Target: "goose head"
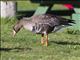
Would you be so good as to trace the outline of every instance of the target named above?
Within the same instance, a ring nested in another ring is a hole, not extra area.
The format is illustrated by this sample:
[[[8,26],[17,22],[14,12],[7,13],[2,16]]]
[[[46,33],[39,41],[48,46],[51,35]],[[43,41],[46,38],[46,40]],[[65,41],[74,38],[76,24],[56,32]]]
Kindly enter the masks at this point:
[[[22,28],[22,25],[19,20],[13,27],[13,33],[12,33],[14,38],[14,36],[15,36],[18,31]]]
[[[32,22],[30,18],[23,18],[17,22],[13,27],[13,38],[15,36],[17,32],[19,32],[22,27],[30,31],[34,30],[33,29],[33,26],[36,24]]]

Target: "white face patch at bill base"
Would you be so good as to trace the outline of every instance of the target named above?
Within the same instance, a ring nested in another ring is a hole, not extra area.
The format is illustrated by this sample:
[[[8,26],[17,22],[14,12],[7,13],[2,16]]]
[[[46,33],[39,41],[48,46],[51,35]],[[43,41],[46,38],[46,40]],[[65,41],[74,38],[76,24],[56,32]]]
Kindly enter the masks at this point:
[[[13,29],[13,35],[14,37],[16,33]]]

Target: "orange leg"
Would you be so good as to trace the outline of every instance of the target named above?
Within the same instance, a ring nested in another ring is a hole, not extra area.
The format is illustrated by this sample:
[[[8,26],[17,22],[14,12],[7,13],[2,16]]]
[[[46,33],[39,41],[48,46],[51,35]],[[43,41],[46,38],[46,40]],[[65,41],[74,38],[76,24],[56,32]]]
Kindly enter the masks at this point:
[[[46,40],[45,45],[48,46],[48,33],[46,36]]]
[[[41,43],[42,44],[44,44],[44,34],[42,34]]]

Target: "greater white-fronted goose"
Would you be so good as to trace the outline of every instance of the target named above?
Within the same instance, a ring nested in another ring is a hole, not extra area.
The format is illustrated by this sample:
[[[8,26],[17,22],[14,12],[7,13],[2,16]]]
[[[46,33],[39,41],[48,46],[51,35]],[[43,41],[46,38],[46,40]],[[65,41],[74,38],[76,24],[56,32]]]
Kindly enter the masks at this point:
[[[42,36],[41,43],[46,45],[47,47],[48,45],[48,34],[52,32],[53,31],[54,32],[60,29],[60,27],[63,28],[61,27],[67,26],[71,26],[70,22],[71,23],[74,23],[74,20],[71,20],[67,19],[57,16],[49,14],[44,14],[40,15],[36,15],[29,18],[23,18],[16,23],[13,28],[13,35],[14,37],[16,33],[23,27],[26,29],[27,29],[33,32],[34,33],[43,35]],[[56,28],[57,28],[57,29],[56,30]]]

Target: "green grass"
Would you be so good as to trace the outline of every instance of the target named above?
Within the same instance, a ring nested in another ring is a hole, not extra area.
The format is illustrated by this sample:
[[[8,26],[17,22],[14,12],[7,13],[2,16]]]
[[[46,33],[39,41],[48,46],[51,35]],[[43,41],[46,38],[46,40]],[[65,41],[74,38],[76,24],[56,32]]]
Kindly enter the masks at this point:
[[[29,10],[35,10],[41,5],[38,3],[33,3],[29,1],[17,1],[18,3],[17,4],[17,8],[18,12],[20,9],[21,11],[24,10],[22,11]],[[69,10],[61,4],[54,4],[51,9],[52,10]],[[63,7],[63,8],[62,9],[62,7]]]
[[[17,5],[18,8],[16,9],[21,10],[33,10],[38,9],[36,8],[40,5],[39,4],[35,4],[30,2],[31,1],[16,1],[18,2]]]
[[[1,60],[80,60],[80,35],[76,34],[69,34],[65,32],[61,33],[63,32],[55,33],[53,33],[49,34],[49,46],[47,47],[40,44],[40,40],[41,36],[39,35],[38,35],[36,40],[36,35],[31,33],[31,32],[24,29],[20,29],[22,30],[13,38],[11,34],[12,34],[12,26],[15,24],[16,20],[16,19],[9,20],[5,19],[2,19],[1,22],[1,49],[3,50],[0,50],[1,52]]]

